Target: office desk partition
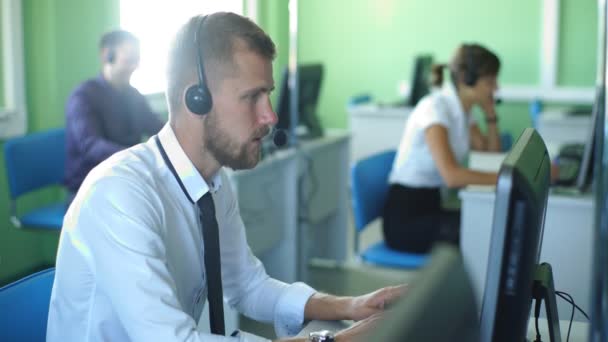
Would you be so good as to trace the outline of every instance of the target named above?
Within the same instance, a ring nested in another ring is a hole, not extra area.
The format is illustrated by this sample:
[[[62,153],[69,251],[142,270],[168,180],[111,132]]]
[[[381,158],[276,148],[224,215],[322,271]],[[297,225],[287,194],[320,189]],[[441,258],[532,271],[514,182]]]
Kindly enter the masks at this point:
[[[327,259],[340,263],[346,261],[348,246],[348,194],[349,154],[351,137],[349,132],[342,130],[328,130],[323,138],[302,142],[299,158],[299,171],[300,177],[298,206],[299,219],[298,223],[300,248],[299,279],[306,281],[308,277],[307,273],[309,261],[313,258]]]
[[[232,185],[238,199],[240,212],[246,229],[247,239],[253,253],[261,260],[270,276],[286,282],[294,282],[298,278],[297,271],[297,245],[296,241],[297,223],[297,176],[298,158],[295,150],[291,149],[278,151],[261,162],[254,169],[231,172]]]
[[[247,238],[253,252],[263,263],[270,276],[289,283],[298,280],[306,280],[306,270],[310,258],[325,258],[341,262],[345,260],[347,252],[348,178],[348,157],[350,142],[350,134],[343,130],[328,130],[324,137],[301,141],[300,147],[280,150],[263,160],[253,169],[230,172],[233,187],[238,199],[240,211],[246,228]]]
[[[351,106],[347,108],[349,116],[349,123],[352,134],[351,162],[353,162],[376,153],[384,151],[397,149],[400,143],[407,118],[414,107],[403,107],[381,106],[374,104],[365,104],[363,105]]]
[[[585,143],[587,140],[591,132],[591,115],[570,115],[563,111],[557,111],[544,111],[539,116],[537,129],[544,141],[559,145],[569,143]]]

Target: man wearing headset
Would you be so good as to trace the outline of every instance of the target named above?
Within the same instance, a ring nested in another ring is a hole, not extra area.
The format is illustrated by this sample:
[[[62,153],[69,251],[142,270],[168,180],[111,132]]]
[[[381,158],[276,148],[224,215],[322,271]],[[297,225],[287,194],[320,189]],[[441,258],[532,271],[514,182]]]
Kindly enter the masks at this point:
[[[81,84],[71,94],[66,105],[66,152],[65,185],[68,191],[68,204],[71,202],[87,174],[98,164],[116,152],[141,142],[143,138],[157,133],[163,124],[158,115],[152,111],[144,96],[130,85],[131,76],[139,65],[139,41],[134,35],[126,31],[119,30],[105,33],[100,41],[100,52],[102,63],[102,69],[100,75]]]
[[[232,13],[217,13],[206,17],[193,17],[177,34],[169,54],[167,100],[169,107],[169,123],[151,140],[116,154],[96,167],[87,177],[66,214],[57,256],[56,273],[51,299],[47,335],[49,341],[267,341],[249,333],[237,332],[226,338],[223,323],[222,299],[242,313],[256,320],[273,323],[279,337],[297,334],[305,320],[325,320],[348,319],[360,322],[334,335],[326,332],[313,333],[309,340],[349,341],[366,332],[374,325],[385,306],[398,298],[404,291],[403,286],[384,288],[360,297],[337,297],[319,293],[303,283],[286,284],[269,277],[260,262],[250,251],[235,195],[232,191],[224,167],[239,169],[253,168],[260,160],[261,140],[278,120],[268,98],[274,86],[272,75],[272,61],[275,55],[275,44],[261,29],[248,19]],[[209,300],[211,334],[197,331],[197,322],[204,307],[205,299]],[[291,341],[305,341],[294,337]]]

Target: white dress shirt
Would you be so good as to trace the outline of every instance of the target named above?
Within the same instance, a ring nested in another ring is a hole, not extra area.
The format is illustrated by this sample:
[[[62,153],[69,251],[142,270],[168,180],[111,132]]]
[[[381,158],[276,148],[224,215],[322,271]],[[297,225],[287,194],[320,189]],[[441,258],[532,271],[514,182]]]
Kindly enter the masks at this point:
[[[402,137],[389,178],[389,183],[402,185],[410,187],[441,187],[445,185],[437,167],[425,138],[425,130],[433,125],[441,125],[447,129],[448,133],[449,144],[456,159],[461,164],[465,162],[470,149],[470,126],[476,124],[469,113],[465,113],[459,99],[455,89],[451,82],[447,82],[442,89],[436,90],[422,99],[417,105],[407,119]]]
[[[220,170],[210,185],[206,183],[180,146],[168,123],[158,135],[161,143],[193,203],[188,198],[164,161],[153,139],[115,154],[90,172],[65,216],[57,255],[56,272],[51,298],[46,341],[250,341],[247,337],[223,337],[197,331],[197,324],[207,297],[204,263],[204,247],[197,200],[210,190],[214,199],[219,230],[224,301],[247,316],[260,321],[273,322],[279,336],[296,334],[302,327],[305,303],[315,291],[301,282],[289,285],[270,278],[261,263],[249,249],[238,205],[225,171]]]

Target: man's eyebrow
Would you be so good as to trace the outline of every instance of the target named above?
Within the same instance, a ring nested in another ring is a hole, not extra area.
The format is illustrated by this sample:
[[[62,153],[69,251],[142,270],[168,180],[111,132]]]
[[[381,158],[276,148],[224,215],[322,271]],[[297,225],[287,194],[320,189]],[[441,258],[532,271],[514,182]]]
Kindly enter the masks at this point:
[[[257,87],[253,88],[246,91],[245,91],[241,97],[242,98],[243,98],[259,93],[271,93],[275,88],[274,84],[273,86],[269,87],[263,87],[265,86]]]

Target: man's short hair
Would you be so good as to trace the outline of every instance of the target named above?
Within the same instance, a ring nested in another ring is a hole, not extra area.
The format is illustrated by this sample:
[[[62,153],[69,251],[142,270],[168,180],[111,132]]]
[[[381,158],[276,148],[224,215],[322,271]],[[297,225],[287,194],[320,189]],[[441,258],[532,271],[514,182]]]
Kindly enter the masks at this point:
[[[125,42],[132,42],[139,45],[139,41],[136,36],[129,32],[124,30],[115,30],[106,33],[102,36],[99,42],[99,47],[100,51],[104,51],[104,49],[107,49],[107,52],[104,56],[104,61],[112,63],[116,52],[115,51],[118,46]]]
[[[258,26],[247,18],[230,12],[219,12],[207,16],[202,26],[200,25],[203,16],[199,15],[191,18],[176,34],[169,51],[167,70],[167,95],[169,111],[176,110],[181,107],[183,90],[191,84],[195,76],[198,83],[197,70],[198,47],[195,43],[195,33],[198,29],[198,43],[202,45],[202,59],[207,67],[205,71],[209,72],[209,64],[232,63],[235,43],[238,39],[244,42],[247,48],[270,60],[274,59],[276,52],[275,46],[270,37]],[[210,75],[205,75],[208,81]]]

